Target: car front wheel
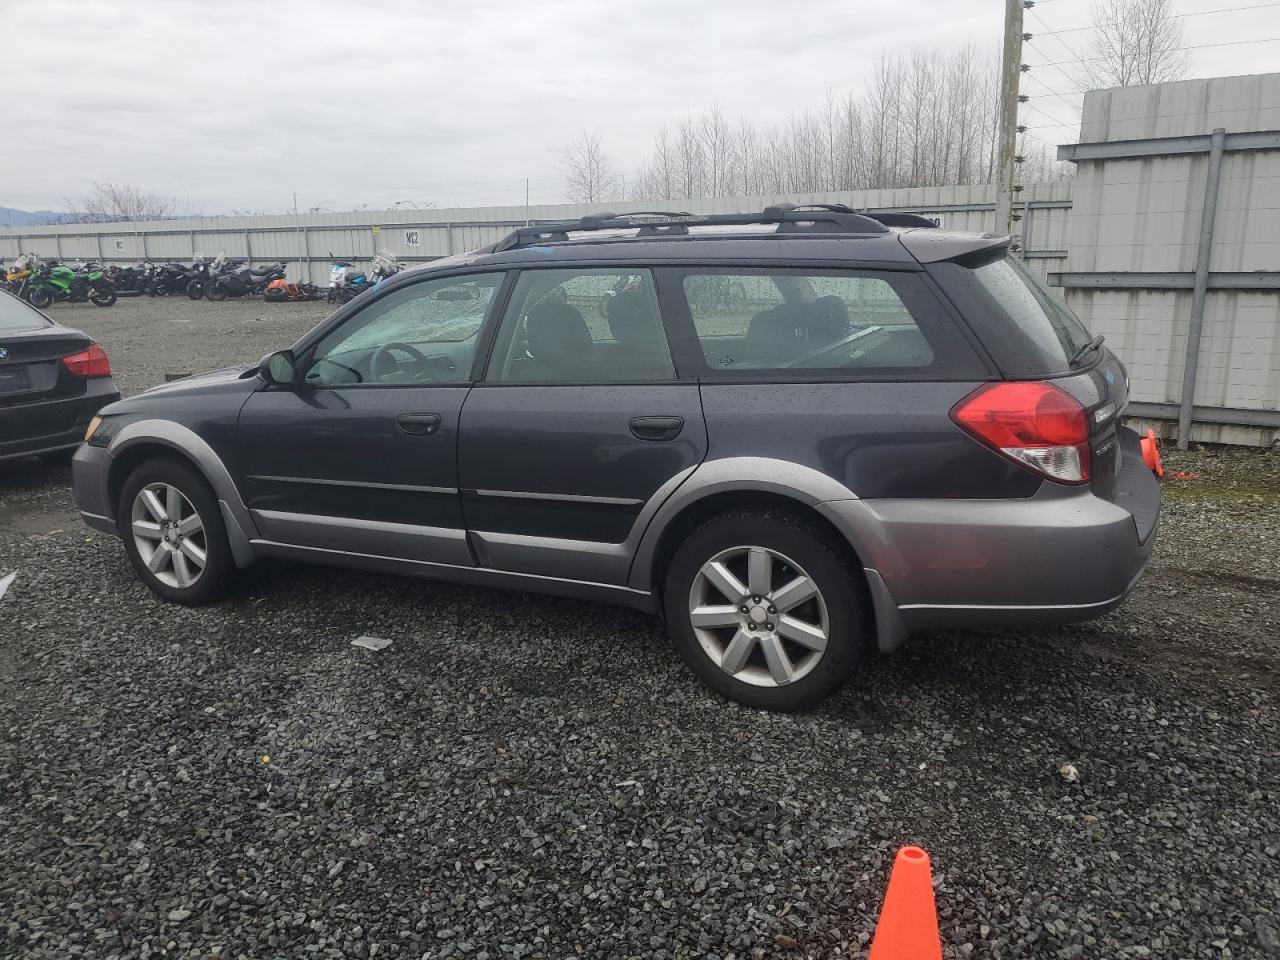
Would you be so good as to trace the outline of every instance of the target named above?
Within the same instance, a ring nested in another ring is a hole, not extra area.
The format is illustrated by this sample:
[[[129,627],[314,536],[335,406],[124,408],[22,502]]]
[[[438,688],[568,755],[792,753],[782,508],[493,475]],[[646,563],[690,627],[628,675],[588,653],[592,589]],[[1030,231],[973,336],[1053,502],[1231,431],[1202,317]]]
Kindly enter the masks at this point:
[[[232,567],[229,544],[225,528],[213,491],[191,467],[171,459],[158,459],[143,463],[126,479],[118,507],[118,527],[131,562],[141,580],[162,599],[190,606],[202,605],[214,599],[225,584]]]
[[[840,686],[860,661],[872,627],[862,574],[836,537],[817,524],[783,511],[741,511],[720,515],[703,524],[676,550],[665,581],[664,604],[668,625],[679,652],[699,677],[712,688],[745,705],[781,712],[814,706]]]

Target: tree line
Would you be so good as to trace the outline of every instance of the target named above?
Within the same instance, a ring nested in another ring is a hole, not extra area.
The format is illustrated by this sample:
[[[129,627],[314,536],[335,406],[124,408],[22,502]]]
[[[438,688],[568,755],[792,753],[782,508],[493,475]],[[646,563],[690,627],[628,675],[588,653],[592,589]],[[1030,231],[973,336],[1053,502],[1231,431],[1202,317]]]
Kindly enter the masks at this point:
[[[569,200],[593,202],[618,199],[653,200],[988,183],[995,181],[998,126],[999,57],[994,49],[968,45],[947,55],[925,50],[881,57],[861,91],[829,92],[823,104],[794,114],[777,124],[758,124],[745,117],[729,118],[716,106],[660,128],[640,168],[626,173],[613,166],[599,136],[585,132],[561,157]],[[1077,63],[1077,88],[1127,86],[1179,79],[1190,71],[1183,27],[1169,0],[1099,0],[1093,6],[1088,54]],[[1074,166],[1056,161],[1056,147],[1019,128],[1019,182],[1026,183],[1070,177]]]
[[[762,194],[801,193],[993,182],[996,171],[998,59],[995,54],[968,45],[946,56],[929,50],[881,58],[862,92],[829,93],[820,107],[795,113],[777,124],[758,124],[745,117],[729,118],[718,105],[659,129],[645,161],[628,175],[612,166],[598,136],[584,133],[565,154],[562,166],[570,200],[591,202],[616,199],[655,200]],[[1023,183],[1069,176],[1069,167],[1054,160],[1055,149],[1024,136],[1021,145]]]

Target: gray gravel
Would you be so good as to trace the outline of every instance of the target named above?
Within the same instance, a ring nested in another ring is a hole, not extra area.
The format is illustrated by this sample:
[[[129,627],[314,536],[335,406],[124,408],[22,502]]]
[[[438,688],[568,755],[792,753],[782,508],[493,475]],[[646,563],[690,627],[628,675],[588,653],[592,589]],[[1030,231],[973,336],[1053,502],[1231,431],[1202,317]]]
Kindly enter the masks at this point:
[[[1274,454],[1183,454],[1174,467],[1201,479],[1173,481],[1157,559],[1127,606],[1092,625],[986,634],[954,633],[919,639],[898,655],[874,660],[853,685],[817,712],[790,717],[759,714],[714,698],[677,663],[655,622],[628,610],[301,566],[263,565],[247,574],[229,601],[199,611],[161,605],[131,576],[120,544],[76,523],[63,470],[32,462],[0,467],[0,574],[20,570],[0,609],[0,957],[819,957],[859,955],[869,940],[894,848],[915,841],[932,852],[946,957],[1280,957],[1280,541],[1280,494]],[[120,314],[81,324],[103,338],[128,386],[171,361],[157,350],[197,350],[207,366],[264,353],[299,333],[216,317],[170,337],[162,318],[137,321]],[[393,640],[379,653],[349,646],[362,633]],[[1068,762],[1080,772],[1073,784],[1058,772]]]
[[[126,298],[109,308],[99,308],[91,304],[56,304],[46,312],[58,322],[84,331],[101,343],[111,360],[115,377],[126,397],[163,382],[166,374],[189,374],[241,363],[254,363],[264,354],[290,346],[296,339],[334,310],[326,302],[270,303],[251,298],[221,302],[195,301],[179,296]]]

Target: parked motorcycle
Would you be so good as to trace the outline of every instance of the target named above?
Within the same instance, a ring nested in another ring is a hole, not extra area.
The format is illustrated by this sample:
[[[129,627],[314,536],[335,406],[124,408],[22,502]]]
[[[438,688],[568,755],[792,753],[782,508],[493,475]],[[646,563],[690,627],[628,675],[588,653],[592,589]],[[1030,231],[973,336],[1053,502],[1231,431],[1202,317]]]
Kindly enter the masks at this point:
[[[40,309],[46,308],[56,301],[80,302],[89,301],[100,307],[110,307],[117,301],[117,294],[114,286],[103,271],[89,264],[76,269],[60,264],[45,263],[30,278],[29,303]]]
[[[148,263],[139,262],[135,264],[122,266],[112,265],[106,271],[108,277],[116,289],[118,296],[138,296],[145,292],[148,287],[152,270],[152,266]]]
[[[18,256],[5,273],[3,280],[5,288],[13,295],[25,300],[29,298],[30,279],[39,260],[34,254],[29,253]]]
[[[161,295],[171,295],[185,292],[190,280],[196,278],[195,268],[174,262],[170,262],[156,266],[153,270],[147,292],[152,296]]]
[[[210,280],[205,290],[205,296],[211,301],[222,301],[228,298],[262,294],[271,282],[285,278],[285,267],[281,262],[277,262],[262,268],[252,268],[246,265],[240,267],[231,272],[226,272]]]
[[[324,295],[316,285],[306,282],[294,283],[282,278],[270,281],[263,293],[263,299],[267,302],[301,302],[321,299]]]
[[[373,281],[372,288],[375,289],[394,276],[404,268],[399,263],[396,254],[387,250],[382,250],[374,257],[372,269],[370,275]]]
[[[327,298],[329,303],[346,303],[374,284],[364,272],[358,272],[352,262],[334,259],[331,252],[331,268],[328,285]]]
[[[190,269],[186,271],[187,279],[185,291],[190,300],[200,300],[204,295],[205,289],[213,273],[220,270],[225,260],[225,256],[221,254],[210,265],[202,254],[195,254]]]

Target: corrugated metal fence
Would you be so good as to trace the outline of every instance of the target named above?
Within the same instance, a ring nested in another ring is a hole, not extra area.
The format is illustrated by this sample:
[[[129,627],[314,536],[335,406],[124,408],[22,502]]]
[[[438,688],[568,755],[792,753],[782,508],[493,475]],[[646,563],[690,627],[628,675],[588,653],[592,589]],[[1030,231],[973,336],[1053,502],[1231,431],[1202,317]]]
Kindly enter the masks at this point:
[[[65,261],[90,260],[106,263],[132,263],[140,260],[189,262],[197,254],[246,258],[255,262],[288,261],[291,278],[324,282],[331,258],[366,261],[385,248],[406,263],[421,263],[490,244],[523,224],[573,219],[588,213],[629,209],[646,204],[616,202],[607,204],[573,204],[542,206],[371,211],[247,217],[223,217],[110,224],[85,224],[0,229],[0,258],[10,260],[24,252]],[[705,199],[673,202],[693,213],[752,211],[780,201],[845,203],[859,208],[916,212],[939,218],[949,229],[988,230],[994,226],[994,194],[990,184],[953,187]],[[1022,196],[1030,237],[1029,253],[1043,270],[1058,269],[1065,256],[1066,221],[1070,205],[1070,184],[1064,182],[1029,186]]]
[[[1103,333],[1130,369],[1133,411],[1162,422],[1170,435],[1181,417],[1180,438],[1268,444],[1280,437],[1280,73],[1090,92],[1086,97],[1081,143],[1060,148],[1060,157],[1078,163],[1077,180],[1030,185],[1018,197],[1024,257],[1038,272],[1063,288],[1065,298],[1093,331]],[[363,262],[385,248],[412,265],[493,243],[516,226],[569,219],[637,204],[607,204],[356,212],[0,229],[0,259],[27,252],[67,260],[189,262],[195,253],[289,262],[291,276],[323,283],[331,256]],[[936,218],[947,228],[984,231],[994,229],[994,190],[989,184],[968,186],[667,201],[695,213],[754,211],[778,201],[844,203],[860,209],[917,213]]]

